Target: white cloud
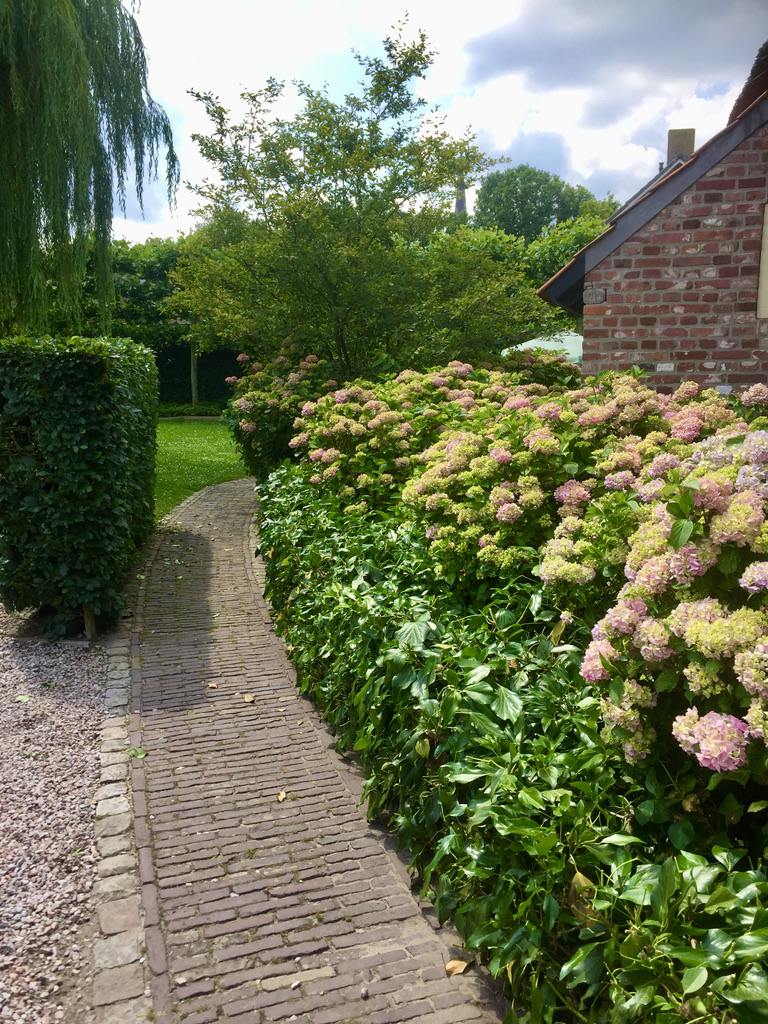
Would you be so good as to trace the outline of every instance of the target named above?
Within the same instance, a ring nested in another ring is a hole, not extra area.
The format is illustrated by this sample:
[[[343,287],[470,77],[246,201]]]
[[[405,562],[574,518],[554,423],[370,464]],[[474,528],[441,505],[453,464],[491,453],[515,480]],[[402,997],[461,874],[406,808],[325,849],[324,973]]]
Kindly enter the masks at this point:
[[[451,131],[458,135],[471,126],[488,152],[539,166],[603,195],[610,188],[619,199],[628,197],[655,172],[665,152],[668,127],[694,127],[700,145],[723,127],[760,44],[768,35],[768,7],[763,0],[651,0],[633,6],[622,0],[478,0],[461,11],[436,0],[402,0],[395,4],[364,4],[356,0],[284,0],[267,6],[262,0],[144,0],[137,14],[150,64],[150,89],[171,117],[184,180],[198,182],[211,174],[190,135],[209,130],[202,107],[186,94],[188,89],[214,92],[226,107],[235,107],[242,88],[259,89],[270,75],[285,81],[300,78],[317,87],[327,82],[335,94],[353,90],[361,72],[350,52],[380,53],[380,41],[408,11],[410,33],[423,28],[438,55],[427,80],[417,87],[430,106],[439,102]],[[196,198],[182,188],[176,214],[158,210],[159,188],[154,186],[149,196],[153,219],[114,219],[115,234],[135,240],[191,229]]]

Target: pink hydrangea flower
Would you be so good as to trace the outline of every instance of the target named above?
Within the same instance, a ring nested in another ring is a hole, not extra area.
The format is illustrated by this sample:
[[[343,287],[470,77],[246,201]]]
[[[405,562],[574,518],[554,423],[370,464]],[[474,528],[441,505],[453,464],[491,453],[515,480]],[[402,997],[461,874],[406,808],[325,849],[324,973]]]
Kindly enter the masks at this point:
[[[662,453],[654,458],[646,471],[645,475],[652,479],[664,477],[673,469],[679,467],[680,463],[680,459],[675,455],[671,453]]]
[[[547,455],[554,455],[560,452],[560,442],[556,436],[547,429],[543,428],[532,431],[523,437],[523,444],[531,451],[538,454]]]
[[[768,386],[762,383],[756,383],[743,392],[740,397],[742,404],[746,407],[768,404]]]
[[[649,482],[640,484],[637,490],[637,494],[643,502],[648,504],[661,498],[665,483],[664,479],[654,479]]]
[[[747,434],[742,445],[740,454],[743,459],[751,463],[760,465],[768,462],[768,432],[761,430],[752,432]]]
[[[667,660],[673,653],[672,648],[668,646],[670,635],[663,623],[651,617],[643,617],[638,623],[633,636],[633,642],[640,652],[641,656],[648,662],[659,662]]]
[[[768,644],[760,643],[753,649],[736,654],[734,661],[734,671],[737,677],[748,693],[764,700],[768,700]]]
[[[535,415],[542,420],[559,420],[563,410],[561,405],[555,402],[548,402],[538,407],[535,411]]]
[[[555,500],[560,504],[572,506],[581,504],[590,500],[590,492],[578,480],[572,479],[557,488],[554,492]]]
[[[750,491],[743,491],[732,496],[723,512],[715,515],[710,523],[710,537],[716,544],[723,544],[730,541],[741,547],[751,543],[756,537],[759,530],[765,519],[765,514],[762,501],[758,495]]]
[[[507,449],[497,447],[489,449],[489,456],[495,461],[502,464],[509,464],[512,460],[512,453]]]
[[[702,421],[697,413],[692,410],[687,410],[683,413],[673,417],[670,432],[671,436],[687,442],[695,441],[699,436],[702,428]]]
[[[746,758],[746,749],[750,736],[750,728],[747,723],[731,715],[724,715],[717,712],[709,712],[699,719],[698,710],[694,707],[674,721],[672,730],[682,749],[695,755],[700,765],[714,771],[722,772],[736,770],[744,765]]]
[[[628,490],[634,488],[637,483],[637,479],[633,473],[629,470],[625,470],[620,472],[608,474],[605,478],[604,483],[607,490]]]
[[[754,594],[764,590],[768,590],[768,562],[755,562],[746,568],[739,581],[740,585],[749,592]]]
[[[608,612],[603,621],[616,633],[628,635],[633,633],[641,618],[647,615],[647,604],[641,599],[632,599],[622,600]]]
[[[728,507],[728,498],[732,495],[734,488],[732,481],[728,480],[720,480],[707,476],[699,479],[699,489],[692,492],[695,506],[710,509],[719,513],[723,512]]]
[[[515,503],[509,502],[500,505],[496,513],[496,519],[501,522],[508,523],[514,523],[522,514],[522,509]]]
[[[672,402],[687,402],[696,397],[699,393],[699,387],[695,382],[689,381],[683,381],[671,396]]]
[[[593,640],[587,647],[580,671],[582,678],[589,682],[609,679],[609,673],[603,665],[601,659],[612,660],[618,658],[618,653],[608,640]]]

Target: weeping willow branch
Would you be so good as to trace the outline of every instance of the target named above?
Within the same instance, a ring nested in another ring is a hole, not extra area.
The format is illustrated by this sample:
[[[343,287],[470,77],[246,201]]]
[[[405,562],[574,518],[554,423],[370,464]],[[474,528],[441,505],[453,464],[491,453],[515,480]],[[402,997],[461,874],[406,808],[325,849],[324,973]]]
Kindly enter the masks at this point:
[[[134,169],[136,194],[142,204],[144,179],[157,176],[160,152],[164,149],[168,197],[172,203],[180,175],[168,117],[148,93],[146,59],[138,25],[120,0],[0,0],[0,328],[44,326],[51,286],[57,290],[60,305],[75,310],[84,273],[87,238],[93,235],[99,300],[106,311],[112,290],[109,250],[114,192],[123,211],[130,168]]]

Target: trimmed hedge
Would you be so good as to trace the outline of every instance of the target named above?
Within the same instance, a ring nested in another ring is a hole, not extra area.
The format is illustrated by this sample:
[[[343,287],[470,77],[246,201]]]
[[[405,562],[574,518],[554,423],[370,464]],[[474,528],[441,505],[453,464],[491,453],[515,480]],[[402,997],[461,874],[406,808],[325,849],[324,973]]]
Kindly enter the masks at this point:
[[[126,339],[63,339],[19,337],[0,341],[0,600],[11,610],[42,606],[55,612],[54,629],[60,631],[81,605],[106,618],[115,616],[121,608],[123,579],[133,556],[153,527],[157,371],[151,351]]]

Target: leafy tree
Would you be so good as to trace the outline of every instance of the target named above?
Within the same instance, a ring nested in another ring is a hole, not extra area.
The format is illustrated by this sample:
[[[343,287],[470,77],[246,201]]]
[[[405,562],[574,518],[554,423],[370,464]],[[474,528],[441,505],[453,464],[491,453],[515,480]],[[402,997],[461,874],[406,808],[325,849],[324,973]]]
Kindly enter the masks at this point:
[[[85,270],[88,236],[94,234],[93,262],[99,304],[106,307],[112,286],[109,258],[114,184],[123,210],[130,163],[134,166],[137,197],[141,203],[145,173],[156,176],[160,150],[166,148],[166,179],[170,199],[179,179],[169,120],[148,92],[145,53],[137,24],[120,0],[44,0],[0,0],[0,218],[0,326],[39,327],[45,320],[49,302],[49,280],[55,283],[61,309],[74,309]]]
[[[546,229],[525,248],[526,275],[537,289],[551,278],[555,273],[569,262],[577,252],[604,231],[606,226],[603,217],[599,216],[580,216],[575,219],[556,224]]]
[[[196,137],[202,152],[214,167],[221,184],[206,182],[196,190],[205,202],[206,227],[173,276],[179,287],[176,301],[196,314],[192,333],[205,346],[217,338],[235,339],[260,359],[271,355],[282,338],[291,335],[305,351],[313,351],[343,368],[346,377],[369,369],[376,360],[407,362],[415,342],[407,328],[408,298],[412,293],[402,246],[425,243],[449,222],[457,181],[468,181],[488,163],[475,147],[472,136],[454,139],[411,91],[411,81],[425,76],[433,57],[422,32],[415,42],[386,38],[383,58],[355,55],[365,74],[358,93],[335,102],[327,91],[296,83],[304,106],[292,120],[275,119],[270,112],[284,87],[272,79],[261,91],[243,93],[249,111],[242,123],[232,123],[226,109],[210,93],[196,94],[213,122],[213,135]],[[231,232],[226,245],[220,245],[222,228]]]
[[[578,216],[582,202],[596,200],[586,187],[569,185],[557,176],[525,164],[516,167],[491,173],[485,177],[478,192],[473,221],[478,227],[498,227],[510,235],[521,236],[530,242],[549,226]]]
[[[592,198],[584,200],[579,207],[578,216],[581,218],[597,218],[606,223],[612,215],[619,209],[620,203],[616,200],[611,192],[608,192],[606,198],[602,200]]]
[[[411,358],[411,367],[422,367],[444,363],[454,358],[476,361],[532,338],[553,333],[562,327],[562,312],[542,302],[535,294],[534,281],[529,273],[527,248],[522,239],[509,236],[498,230],[460,227],[454,232],[437,234],[425,245],[400,243],[400,249],[404,257],[402,274],[410,284],[408,329],[419,343]]]
[[[184,249],[185,241],[183,237],[177,240],[152,238],[143,243],[132,244],[124,240],[116,239],[111,242],[109,256],[113,279],[113,295],[108,310],[109,332],[114,337],[126,337],[154,349],[183,342],[188,326],[181,318],[167,314],[166,302],[173,289],[169,276]],[[48,317],[48,325],[54,333],[65,335],[75,333],[87,337],[95,337],[104,333],[104,312],[99,302],[96,248],[93,240],[87,242],[85,274],[80,286],[82,298],[79,308],[74,311],[60,304],[55,289]]]

